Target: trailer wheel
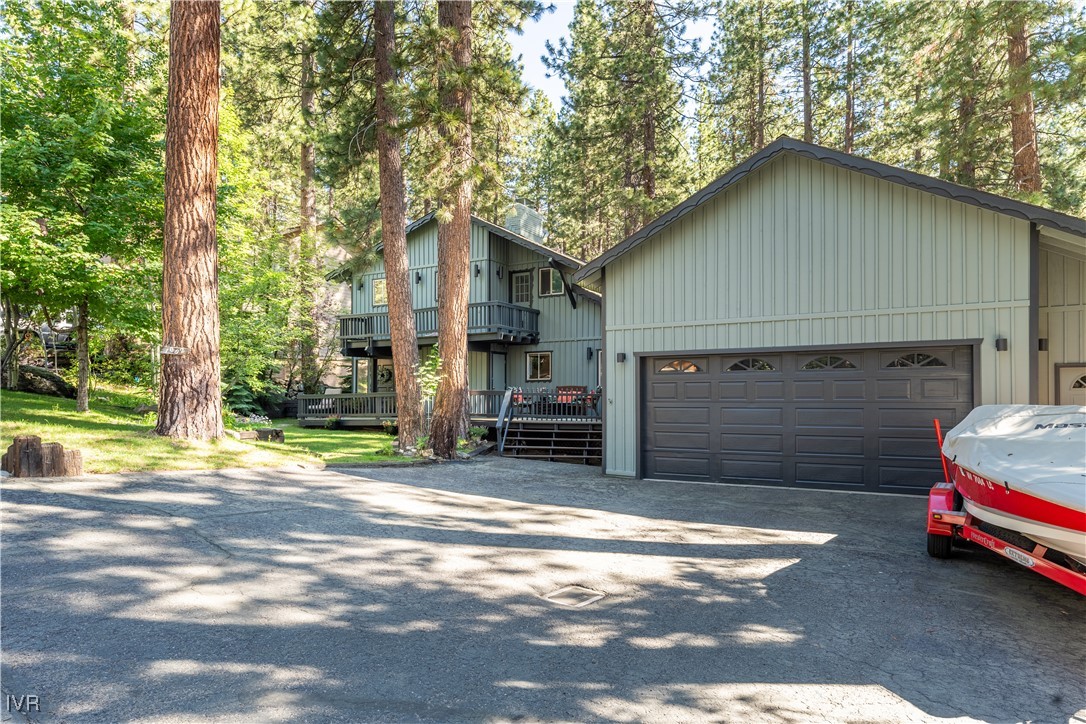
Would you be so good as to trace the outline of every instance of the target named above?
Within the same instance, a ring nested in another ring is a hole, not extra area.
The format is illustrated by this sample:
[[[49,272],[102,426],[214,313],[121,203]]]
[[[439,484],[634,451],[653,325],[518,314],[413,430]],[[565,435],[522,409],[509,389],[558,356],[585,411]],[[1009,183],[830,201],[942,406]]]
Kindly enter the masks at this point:
[[[954,536],[950,535],[941,535],[928,533],[927,536],[927,552],[932,557],[942,559],[950,558],[952,554],[952,547]]]

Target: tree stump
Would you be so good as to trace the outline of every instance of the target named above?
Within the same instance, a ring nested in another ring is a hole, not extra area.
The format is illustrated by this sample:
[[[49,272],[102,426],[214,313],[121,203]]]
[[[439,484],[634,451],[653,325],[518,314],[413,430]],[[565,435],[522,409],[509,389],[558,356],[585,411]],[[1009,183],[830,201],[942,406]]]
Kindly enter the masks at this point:
[[[257,440],[264,441],[283,443],[285,439],[283,430],[278,428],[264,428],[262,429],[257,429]]]
[[[17,436],[0,461],[0,468],[8,472],[14,477],[55,477],[78,476],[83,474],[83,468],[81,452],[77,450],[65,451],[60,443],[49,443],[43,444],[39,436]]]

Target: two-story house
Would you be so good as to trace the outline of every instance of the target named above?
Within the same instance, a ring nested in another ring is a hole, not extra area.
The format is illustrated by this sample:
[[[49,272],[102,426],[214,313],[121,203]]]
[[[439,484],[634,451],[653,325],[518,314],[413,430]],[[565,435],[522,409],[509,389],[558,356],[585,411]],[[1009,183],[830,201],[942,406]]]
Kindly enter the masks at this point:
[[[601,295],[572,283],[571,278],[584,262],[543,245],[538,220],[522,208],[505,224],[520,230],[521,234],[472,216],[469,325],[469,384],[472,391],[472,417],[485,424],[495,418],[500,398],[509,387],[530,393],[542,389],[576,388],[592,391],[600,384]],[[352,360],[352,394],[336,401],[336,412],[346,424],[361,426],[393,418],[394,388],[384,261],[380,258],[364,269],[342,269],[333,278],[351,284],[351,314],[338,318],[343,355]],[[408,225],[406,235],[420,358],[424,358],[438,338],[437,279],[437,221],[431,213]],[[321,424],[326,406],[310,401],[311,414],[299,414],[303,424]]]

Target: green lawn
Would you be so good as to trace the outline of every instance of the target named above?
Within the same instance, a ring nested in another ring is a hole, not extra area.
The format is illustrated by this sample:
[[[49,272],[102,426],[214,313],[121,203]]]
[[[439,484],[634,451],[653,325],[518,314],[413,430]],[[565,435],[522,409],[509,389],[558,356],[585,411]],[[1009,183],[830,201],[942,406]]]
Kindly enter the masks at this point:
[[[192,442],[172,440],[154,435],[152,417],[134,414],[130,408],[109,403],[139,403],[139,397],[120,391],[102,390],[92,395],[91,411],[76,414],[74,401],[48,396],[6,391],[0,394],[0,444],[5,450],[15,435],[39,435],[44,442],[59,442],[67,449],[82,450],[85,473],[106,473],[130,471],[211,469],[233,467],[273,467],[302,463],[313,465],[406,460],[402,458],[377,454],[392,438],[380,431],[306,429],[298,427],[295,420],[276,420],[272,425],[284,428],[286,444],[240,441],[230,437],[215,442]]]

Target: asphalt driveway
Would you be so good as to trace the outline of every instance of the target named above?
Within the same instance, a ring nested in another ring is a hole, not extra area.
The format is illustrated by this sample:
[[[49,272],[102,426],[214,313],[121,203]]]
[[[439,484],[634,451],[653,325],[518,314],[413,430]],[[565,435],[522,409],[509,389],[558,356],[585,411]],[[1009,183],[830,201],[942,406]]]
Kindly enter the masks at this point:
[[[18,721],[205,721],[744,720],[778,722],[963,719],[1065,721],[1086,707],[1086,602],[1071,592],[981,551],[967,551],[951,562],[931,560],[924,551],[922,499],[604,479],[595,468],[499,459],[438,466],[330,471],[242,471],[94,476],[70,480],[4,480],[2,550],[3,718]],[[584,608],[563,607],[542,597],[571,584],[607,594]],[[13,695],[27,710],[25,695],[37,696],[41,711],[13,712]]]

